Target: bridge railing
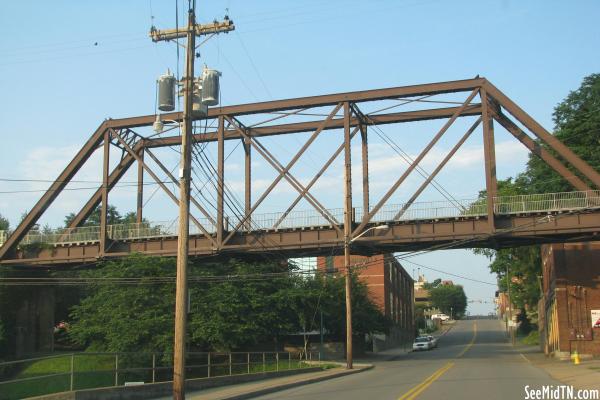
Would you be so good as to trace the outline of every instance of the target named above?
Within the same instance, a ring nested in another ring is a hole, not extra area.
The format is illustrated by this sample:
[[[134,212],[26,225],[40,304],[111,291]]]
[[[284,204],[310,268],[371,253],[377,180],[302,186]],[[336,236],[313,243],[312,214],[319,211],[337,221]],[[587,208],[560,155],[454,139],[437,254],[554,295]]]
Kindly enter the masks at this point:
[[[173,379],[172,353],[102,353],[82,352],[27,359],[0,363],[0,399],[10,400],[74,390],[126,385],[126,382],[146,383],[165,382]],[[240,375],[264,372],[264,373],[313,367],[315,362],[320,362],[320,352],[187,352],[186,357],[186,379]]]
[[[537,212],[558,212],[600,207],[600,190],[587,191],[507,196],[499,196],[495,198],[494,205],[495,214],[502,215]],[[388,204],[381,208],[372,218],[372,222],[380,222],[426,220],[446,218],[485,216],[487,212],[486,199],[461,199],[449,201],[417,202],[410,204]],[[286,213],[267,213],[254,215],[242,226],[241,230],[262,230],[296,228],[308,228],[318,226],[330,226],[331,224],[323,215],[315,210],[299,210]],[[178,219],[170,221],[148,222],[111,225],[107,225],[107,237],[113,240],[128,240],[170,236],[178,236]],[[62,244],[93,242],[100,240],[100,226],[87,226],[89,227],[63,228],[47,231],[31,231],[21,242],[21,246],[35,243]],[[225,218],[225,231],[232,229],[243,219],[242,215],[230,215]],[[343,219],[343,209],[336,208],[326,210],[340,226]],[[215,234],[216,228],[212,222],[205,218],[198,220],[207,232]],[[354,221],[361,221],[365,212],[360,206],[354,209]],[[201,234],[202,230],[193,223],[190,223],[190,234]],[[6,240],[7,232],[0,231],[0,245]]]
[[[589,190],[591,191],[569,192],[507,196],[502,196],[495,198],[494,206],[496,214],[508,214],[538,212],[555,212],[591,208],[600,206],[600,190]]]

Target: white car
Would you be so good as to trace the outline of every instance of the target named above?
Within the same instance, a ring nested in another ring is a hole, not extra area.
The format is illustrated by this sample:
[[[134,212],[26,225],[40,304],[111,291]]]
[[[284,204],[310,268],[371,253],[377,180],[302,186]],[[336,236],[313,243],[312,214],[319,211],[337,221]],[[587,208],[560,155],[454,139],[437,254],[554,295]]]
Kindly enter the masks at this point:
[[[431,319],[440,319],[443,323],[451,318],[447,315],[442,313],[440,314],[433,314],[431,317]]]
[[[413,344],[413,351],[428,350],[429,350],[435,347],[434,342],[432,342],[431,338],[427,336],[422,336],[416,338]]]

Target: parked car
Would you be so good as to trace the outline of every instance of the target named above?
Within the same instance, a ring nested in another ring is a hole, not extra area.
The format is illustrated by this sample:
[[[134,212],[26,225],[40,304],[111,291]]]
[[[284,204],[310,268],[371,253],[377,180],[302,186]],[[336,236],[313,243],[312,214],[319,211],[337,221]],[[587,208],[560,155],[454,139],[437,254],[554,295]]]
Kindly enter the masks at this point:
[[[432,335],[428,335],[427,338],[429,338],[432,345],[432,348],[436,348],[438,345],[437,339],[433,336]]]
[[[413,351],[428,350],[429,350],[435,347],[434,344],[430,338],[430,337],[426,336],[422,336],[416,338],[413,344]]]
[[[451,318],[447,315],[442,313],[438,314],[433,314],[431,317],[431,319],[440,319],[443,323]]]

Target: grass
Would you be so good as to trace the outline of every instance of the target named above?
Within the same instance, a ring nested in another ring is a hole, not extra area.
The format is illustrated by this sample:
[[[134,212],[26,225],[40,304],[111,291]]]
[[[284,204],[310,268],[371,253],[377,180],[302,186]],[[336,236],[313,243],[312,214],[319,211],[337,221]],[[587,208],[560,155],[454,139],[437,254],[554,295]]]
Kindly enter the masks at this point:
[[[64,355],[25,363],[21,366],[20,371],[12,376],[2,376],[2,380],[34,378],[26,381],[10,383],[0,383],[0,400],[12,400],[70,390],[71,380],[71,355]],[[79,353],[73,357],[74,367],[74,377],[73,386],[75,390],[91,388],[106,387],[115,385],[115,356]],[[251,354],[249,368],[247,356],[238,354],[232,359],[231,375],[289,370],[315,366],[299,360],[281,358],[278,363],[273,354],[268,354],[263,367],[262,353]],[[126,370],[138,368],[151,368],[152,364],[151,355],[119,355],[119,365],[118,384],[122,385],[127,381],[137,381],[152,382],[152,370]],[[188,378],[203,378],[208,377],[208,369],[205,365],[209,362],[205,356],[188,360]],[[230,375],[229,355],[212,355],[210,377]],[[172,380],[172,374],[167,365],[157,358],[156,367],[168,367],[156,372],[156,382]],[[324,369],[338,367],[334,364],[324,364],[319,366]]]
[[[530,332],[527,336],[522,337],[520,340],[521,343],[525,345],[539,345],[539,332],[536,330]]]

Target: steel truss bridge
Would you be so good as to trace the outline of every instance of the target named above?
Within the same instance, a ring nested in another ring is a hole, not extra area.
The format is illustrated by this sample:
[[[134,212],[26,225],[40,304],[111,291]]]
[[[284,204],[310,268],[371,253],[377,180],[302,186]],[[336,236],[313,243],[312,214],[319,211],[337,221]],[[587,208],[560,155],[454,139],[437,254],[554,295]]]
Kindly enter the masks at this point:
[[[351,224],[352,252],[362,254],[440,248],[505,247],[554,242],[596,240],[600,227],[600,175],[534,120],[514,102],[484,78],[336,94],[213,108],[205,119],[216,122],[216,128],[194,135],[195,144],[217,143],[216,177],[217,183],[215,212],[193,196],[192,203],[203,217],[191,216],[190,256],[231,256],[242,257],[265,252],[296,256],[330,254],[343,248],[345,223]],[[147,162],[149,157],[176,186],[178,181],[153,152],[155,148],[180,146],[181,136],[142,136],[134,130],[154,124],[155,115],[105,120],[13,232],[0,232],[0,264],[32,266],[73,266],[136,252],[153,255],[175,256],[177,249],[177,221],[149,222],[143,219],[144,173],[150,176],[176,205],[179,199]],[[446,121],[408,168],[400,173],[382,197],[373,204],[370,197],[368,130],[375,126],[440,119]],[[499,124],[573,186],[573,192],[503,197],[497,193],[494,123]],[[486,198],[424,203],[415,201],[464,143],[480,127],[482,132],[486,183]],[[43,233],[36,229],[37,221],[97,149],[103,149],[103,182],[67,227]],[[352,140],[356,137],[361,147],[362,194],[359,207],[352,202],[352,173],[340,178],[339,187],[344,189],[345,208],[353,212],[344,216],[344,208],[332,209],[324,207],[315,194],[313,186],[338,157],[343,154],[345,171],[350,172],[352,165]],[[478,117],[472,125],[407,201],[402,204],[388,204],[389,200],[458,118]],[[108,225],[106,217],[109,193],[135,163],[138,171],[136,224]],[[244,204],[239,213],[226,213],[226,160],[224,142],[241,141],[244,151]],[[319,135],[326,131],[341,132],[339,145],[309,182],[304,184],[292,174],[291,169]],[[261,142],[262,137],[309,132],[311,136],[285,165]],[[283,179],[299,193],[288,209],[279,213],[257,214],[256,210]],[[256,152],[276,170],[276,176],[256,201],[252,199],[252,156]],[[446,107],[382,113],[400,105],[417,102],[442,94],[467,95],[466,99]],[[325,118],[289,122],[295,115],[319,115],[310,111],[328,109]],[[122,157],[111,171],[109,161],[110,146],[121,148]],[[401,102],[373,112],[364,112],[364,106],[392,100]],[[100,204],[100,226],[81,226]],[[163,121],[181,122],[181,113],[162,114]],[[268,118],[259,123],[245,125],[241,119],[248,116]],[[294,208],[302,199],[311,205],[312,210],[298,211]],[[384,224],[385,229],[369,229]]]

